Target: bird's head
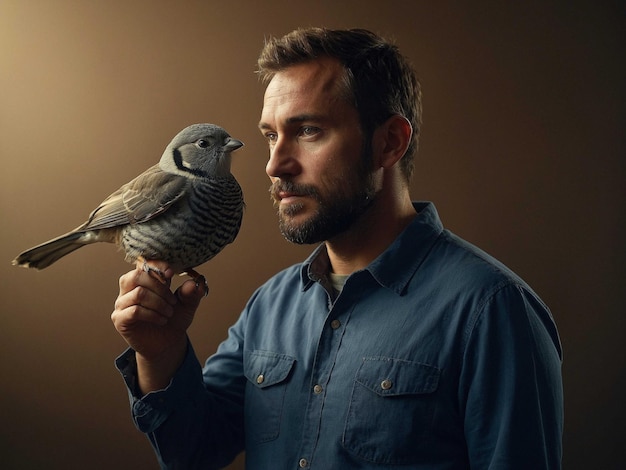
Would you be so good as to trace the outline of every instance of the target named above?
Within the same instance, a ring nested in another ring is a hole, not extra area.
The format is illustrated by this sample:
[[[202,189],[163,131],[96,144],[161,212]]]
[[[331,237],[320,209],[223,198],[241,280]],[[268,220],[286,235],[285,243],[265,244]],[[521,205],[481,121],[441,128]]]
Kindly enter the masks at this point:
[[[211,124],[204,123],[190,125],[177,134],[166,148],[159,163],[160,168],[164,171],[190,177],[206,178],[211,177],[224,177],[230,175],[231,157],[230,153],[244,145],[241,141],[233,138],[221,127]]]

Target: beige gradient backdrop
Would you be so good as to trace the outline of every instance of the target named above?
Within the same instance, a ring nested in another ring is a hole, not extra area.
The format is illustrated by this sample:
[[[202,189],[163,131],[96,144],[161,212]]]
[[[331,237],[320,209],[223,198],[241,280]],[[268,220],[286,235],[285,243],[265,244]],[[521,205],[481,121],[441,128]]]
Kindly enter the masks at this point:
[[[626,459],[623,449],[625,365],[624,342],[624,217],[626,213],[624,187],[624,9],[613,1],[441,2],[419,1],[142,1],[0,0],[0,366],[0,467],[7,469],[156,469],[149,443],[132,426],[124,387],[112,362],[125,346],[109,322],[119,276],[130,268],[111,245],[86,247],[41,273],[12,267],[9,262],[20,251],[77,226],[104,197],[156,161],[173,135],[191,122],[218,122],[247,145],[234,156],[233,170],[245,192],[247,210],[239,239],[203,268],[212,289],[189,333],[202,360],[213,351],[255,288],[277,270],[302,259],[311,248],[290,246],[279,234],[267,191],[265,145],[256,129],[263,89],[252,72],[265,36],[283,34],[298,26],[365,27],[392,37],[415,64],[424,88],[424,128],[412,197],[435,201],[446,226],[502,260],[526,279],[550,305],[560,329],[565,351],[564,375],[566,398],[565,469],[617,469]],[[241,459],[229,468],[243,468]]]

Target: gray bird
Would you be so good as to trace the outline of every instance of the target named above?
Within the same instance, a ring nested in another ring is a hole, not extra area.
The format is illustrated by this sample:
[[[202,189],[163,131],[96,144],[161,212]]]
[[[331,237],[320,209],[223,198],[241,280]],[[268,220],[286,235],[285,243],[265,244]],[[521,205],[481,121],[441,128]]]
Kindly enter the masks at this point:
[[[159,162],[110,195],[92,212],[86,222],[68,233],[23,252],[12,263],[23,267],[43,269],[82,246],[97,242],[114,243],[125,252],[125,260],[132,263],[143,260],[145,270],[161,276],[159,271],[148,264],[150,260],[165,260],[176,273],[187,273],[199,282],[205,279],[192,268],[209,260],[235,239],[240,228],[244,206],[242,190],[231,172],[231,152],[243,146],[242,142],[233,138],[222,128],[212,124],[194,124],[179,132],[166,148]]]

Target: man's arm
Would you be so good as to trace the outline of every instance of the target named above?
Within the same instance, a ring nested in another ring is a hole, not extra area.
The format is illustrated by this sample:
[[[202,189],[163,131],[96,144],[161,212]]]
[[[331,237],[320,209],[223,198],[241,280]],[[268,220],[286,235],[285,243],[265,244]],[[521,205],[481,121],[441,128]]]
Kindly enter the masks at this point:
[[[534,294],[522,286],[511,284],[494,291],[476,314],[475,321],[467,342],[460,383],[460,401],[465,417],[465,431],[471,468],[519,470],[531,468],[535,470],[556,470],[561,468],[562,449],[563,405],[561,370],[561,349],[557,331],[549,311]]]
[[[243,410],[243,394],[246,382],[241,372],[241,358],[222,353],[219,360],[221,373],[230,379],[224,383],[207,377],[211,389],[204,383],[202,369],[186,334],[204,292],[204,286],[196,286],[195,281],[187,281],[173,294],[168,287],[172,272],[165,266],[158,266],[166,275],[167,283],[163,283],[139,267],[120,278],[120,291],[112,317],[114,325],[130,347],[116,362],[128,388],[133,419],[138,429],[147,434],[162,468],[221,468],[229,463],[244,447]]]

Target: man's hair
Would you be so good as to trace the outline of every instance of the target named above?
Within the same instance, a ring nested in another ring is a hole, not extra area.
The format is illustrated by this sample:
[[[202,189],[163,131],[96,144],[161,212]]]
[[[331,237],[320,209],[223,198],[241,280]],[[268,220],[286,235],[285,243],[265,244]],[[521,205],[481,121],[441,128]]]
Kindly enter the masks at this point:
[[[411,179],[421,123],[421,92],[420,85],[410,64],[400,53],[397,47],[374,33],[363,29],[333,30],[322,28],[300,28],[280,38],[271,38],[267,40],[258,60],[258,73],[263,82],[268,83],[275,74],[291,66],[314,60],[321,57],[336,58],[345,67],[348,94],[359,115],[362,128],[369,147],[374,130],[394,114],[404,116],[412,126],[413,134],[406,153],[400,161],[400,165],[407,182]]]

